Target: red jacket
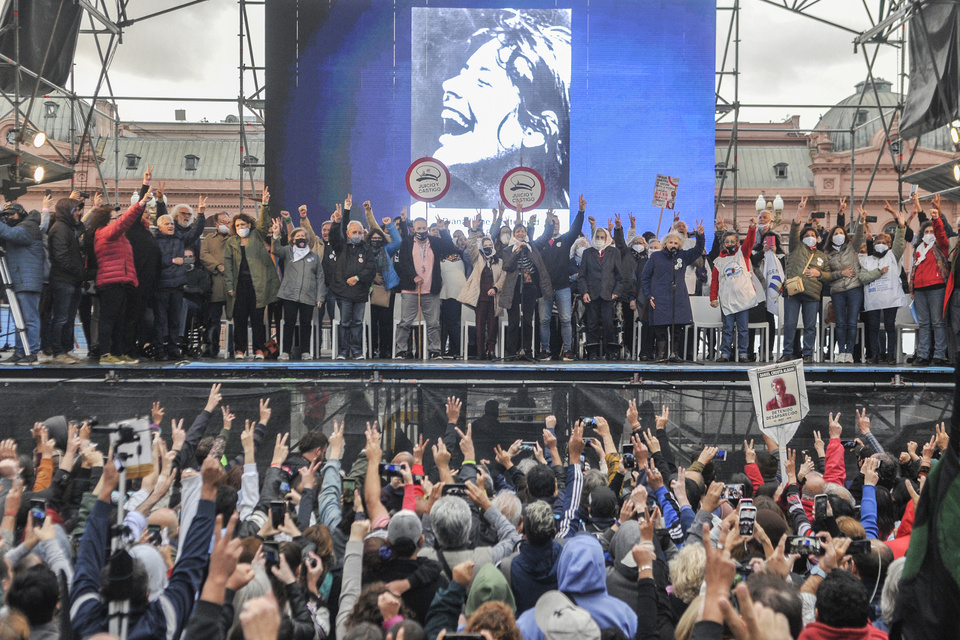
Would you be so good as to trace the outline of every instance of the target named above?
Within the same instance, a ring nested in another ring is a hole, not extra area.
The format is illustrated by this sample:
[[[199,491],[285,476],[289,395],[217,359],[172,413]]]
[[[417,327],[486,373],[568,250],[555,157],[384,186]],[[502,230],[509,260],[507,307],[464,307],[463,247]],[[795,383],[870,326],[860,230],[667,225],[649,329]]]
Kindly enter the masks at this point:
[[[949,242],[941,219],[937,217],[932,219],[932,226],[936,240],[922,263],[916,264],[920,254],[919,249],[914,250],[914,265],[911,281],[913,289],[927,287],[946,283],[949,276],[949,267],[947,263],[947,258],[949,251]]]
[[[112,284],[129,284],[135,286],[139,285],[134,264],[132,248],[124,233],[143,215],[144,207],[138,202],[132,206],[118,218],[96,231],[94,243],[98,266],[96,285],[100,287]]]
[[[888,640],[888,634],[868,624],[864,627],[858,628],[837,628],[828,626],[818,622],[813,622],[805,627],[798,638],[798,640]]]

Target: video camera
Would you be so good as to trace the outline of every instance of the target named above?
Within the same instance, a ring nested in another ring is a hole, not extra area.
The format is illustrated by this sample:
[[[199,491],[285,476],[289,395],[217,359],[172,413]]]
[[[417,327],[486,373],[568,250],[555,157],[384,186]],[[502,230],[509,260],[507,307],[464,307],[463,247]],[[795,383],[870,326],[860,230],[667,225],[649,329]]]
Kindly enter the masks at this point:
[[[114,461],[119,470],[125,469],[128,479],[148,477],[153,471],[152,450],[152,435],[149,418],[143,417],[108,424],[104,427],[97,427],[109,431],[109,441],[114,453]]]

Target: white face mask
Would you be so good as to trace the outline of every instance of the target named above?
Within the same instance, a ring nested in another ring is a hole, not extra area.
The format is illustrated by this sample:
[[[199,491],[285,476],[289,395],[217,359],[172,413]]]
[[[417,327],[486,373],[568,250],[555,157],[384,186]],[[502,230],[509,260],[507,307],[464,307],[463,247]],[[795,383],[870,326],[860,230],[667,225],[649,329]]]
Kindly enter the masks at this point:
[[[887,251],[889,247],[887,245],[882,243],[874,244],[874,248],[876,252],[881,254],[886,252]]]
[[[228,235],[229,233],[229,227],[226,225],[222,225],[222,224],[218,226],[218,232],[223,235]]]
[[[762,233],[766,232],[770,227],[770,223],[762,223],[758,225],[758,230]]]
[[[832,239],[834,246],[839,247],[843,245],[846,237],[842,234],[835,234]]]
[[[805,236],[802,241],[806,246],[810,248],[814,248],[817,244],[817,239],[812,236]]]
[[[928,234],[930,233],[923,235],[923,242],[928,245],[933,244],[935,240],[935,235],[933,234]]]
[[[598,251],[603,251],[607,243],[602,239],[596,237],[593,241],[592,246]]]
[[[250,232],[250,228],[241,228],[237,229],[237,234],[242,238],[246,238],[249,236]]]
[[[635,244],[631,247],[634,252],[638,254],[642,254],[646,251],[646,247],[642,244]]]
[[[582,259],[583,253],[585,249],[585,247],[581,246],[576,251],[576,255],[578,259]]]

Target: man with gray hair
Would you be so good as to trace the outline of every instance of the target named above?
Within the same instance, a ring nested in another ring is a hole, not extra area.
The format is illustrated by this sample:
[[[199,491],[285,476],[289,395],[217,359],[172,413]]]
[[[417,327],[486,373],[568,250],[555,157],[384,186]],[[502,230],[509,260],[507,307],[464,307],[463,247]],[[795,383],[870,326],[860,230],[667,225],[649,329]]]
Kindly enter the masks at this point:
[[[404,238],[397,253],[396,271],[400,279],[401,297],[401,315],[396,334],[396,351],[402,357],[413,358],[413,352],[410,348],[410,334],[412,326],[425,322],[426,350],[430,358],[440,358],[440,304],[439,295],[442,284],[440,265],[442,257],[458,252],[448,231],[446,221],[438,221],[439,236],[428,235],[427,222],[423,217],[413,220],[413,234]]]

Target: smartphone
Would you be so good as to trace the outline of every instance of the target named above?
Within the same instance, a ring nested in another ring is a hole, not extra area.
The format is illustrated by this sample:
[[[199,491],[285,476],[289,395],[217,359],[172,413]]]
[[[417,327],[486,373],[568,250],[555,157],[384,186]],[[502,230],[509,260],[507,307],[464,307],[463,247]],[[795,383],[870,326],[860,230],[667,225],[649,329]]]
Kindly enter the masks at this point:
[[[848,450],[852,450],[857,448],[858,444],[855,440],[853,441],[846,441],[842,443],[844,448]]]
[[[284,517],[287,509],[285,501],[271,501],[270,506],[271,525],[276,529],[283,525],[284,521]]]
[[[401,466],[399,465],[384,463],[380,463],[379,467],[379,471],[381,476],[401,476]]]
[[[46,189],[44,193],[45,193],[45,196],[49,196],[52,195],[52,190],[50,189]]]
[[[278,543],[265,541],[262,545],[263,552],[266,565],[268,568],[274,566],[279,566],[280,562],[280,552]]]
[[[583,439],[585,446],[592,446],[593,441],[597,440],[595,439],[597,438],[589,437],[588,437],[583,438]]]
[[[521,441],[520,449],[522,453],[524,451],[534,452],[538,444],[536,441]]]
[[[726,461],[727,457],[727,451],[723,450],[719,450],[721,451],[718,451],[714,458],[717,461]]]
[[[356,490],[356,481],[352,479],[344,479],[342,482],[342,490],[344,494],[349,495],[352,501],[354,491]]]
[[[757,510],[751,502],[741,502],[739,509],[739,532],[742,537],[749,537],[754,535]]]
[[[290,492],[290,486],[289,482],[285,481],[281,481],[279,486],[279,490],[282,495],[285,495]]]
[[[875,223],[878,221],[878,217],[874,215],[873,216],[869,215],[865,218],[866,223]]]
[[[812,218],[817,219],[825,219],[826,217],[826,212],[822,211],[812,212]]]
[[[873,548],[871,544],[870,540],[852,540],[848,548],[847,553],[851,555],[865,554],[869,554],[873,552]]]
[[[809,536],[787,536],[785,548],[787,554],[797,554],[801,556],[808,556],[812,555],[819,556],[825,553],[821,539]]]
[[[764,244],[765,248],[771,249],[775,249],[776,245],[776,237],[772,235],[765,237]]]
[[[913,199],[914,195],[918,192],[919,186],[918,184],[912,184],[910,192],[910,196],[911,200]]]
[[[622,445],[621,450],[621,454],[625,456],[634,454],[634,445],[631,443]]]
[[[595,419],[589,416],[584,416],[580,418],[580,420],[585,428],[595,428],[596,424]]]
[[[155,546],[159,547],[162,543],[162,529],[161,525],[148,525],[147,528],[149,542]]]
[[[443,485],[442,494],[443,496],[450,495],[465,498],[467,497],[467,485],[464,483],[452,483]]]
[[[46,515],[46,510],[45,501],[41,499],[31,499],[29,505],[29,511],[33,519],[34,527],[39,528],[43,526]]]
[[[827,511],[829,500],[827,494],[819,494],[815,496],[814,505],[814,521],[823,521],[828,518]]]
[[[742,501],[744,485],[742,484],[729,484],[724,486],[724,488],[721,494],[721,498],[730,501]]]

